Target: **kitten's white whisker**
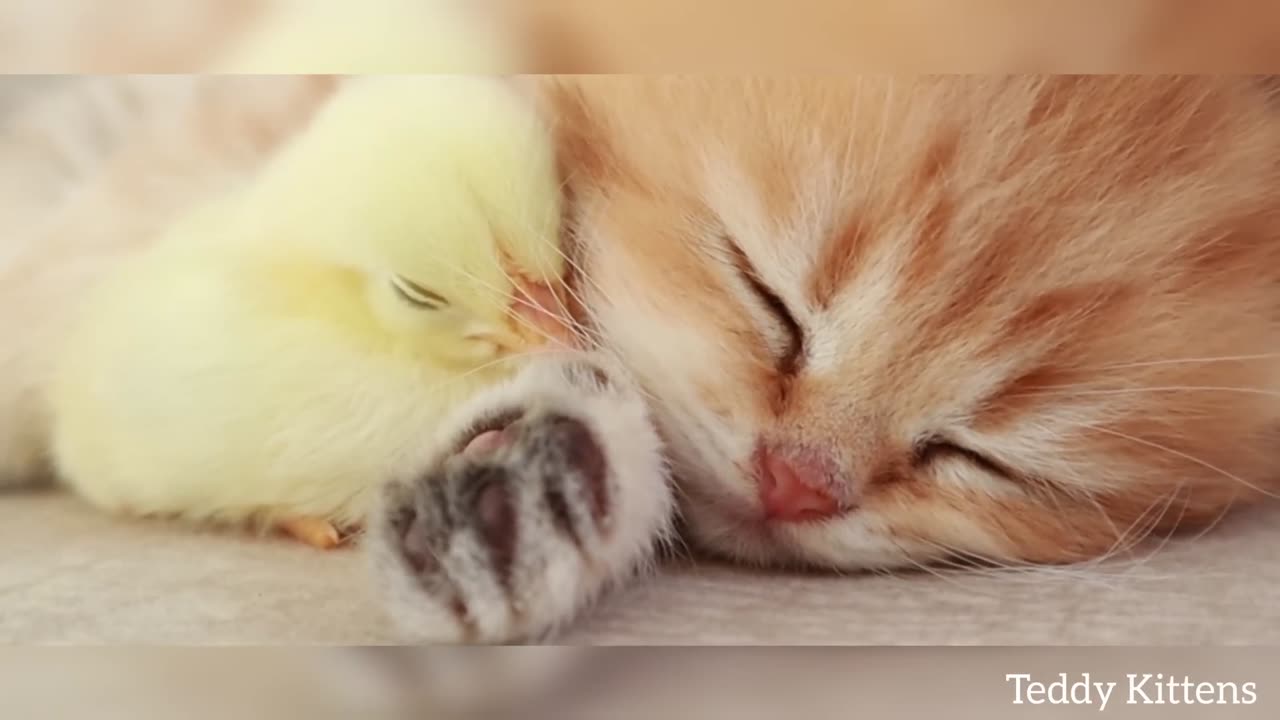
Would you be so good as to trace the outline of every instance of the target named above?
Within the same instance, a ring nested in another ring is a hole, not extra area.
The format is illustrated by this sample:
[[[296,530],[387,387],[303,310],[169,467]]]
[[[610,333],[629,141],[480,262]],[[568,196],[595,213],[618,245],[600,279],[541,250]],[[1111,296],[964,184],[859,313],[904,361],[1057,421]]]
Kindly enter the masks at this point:
[[[541,281],[549,287],[560,287],[572,295],[573,291],[566,278],[561,275],[555,275],[554,280],[545,270],[540,268],[539,273]],[[561,299],[558,293],[552,293],[561,313],[561,317],[571,327],[573,322],[572,314]],[[558,239],[548,245],[564,259],[568,260],[567,255],[563,252]],[[519,285],[499,264],[499,269],[510,283],[514,286]],[[524,229],[532,235],[534,227],[526,220]],[[549,308],[541,310],[549,312]]]
[[[1047,386],[1043,388],[1031,388],[1026,392],[1009,394],[1008,397],[1066,396],[1100,396],[1134,394],[1161,392],[1230,392],[1275,397],[1280,397],[1280,391],[1246,387],[1222,386],[1188,386],[1155,386],[1124,388],[1094,389],[1075,389],[1070,386]]]
[[[438,257],[433,260],[445,269],[458,275],[468,281],[474,289],[490,291],[496,297],[518,303],[532,310],[540,310],[537,305],[515,295],[511,292],[500,289],[484,281],[472,273],[466,270],[460,265]],[[548,341],[555,341],[552,337],[539,327],[518,315],[514,315],[515,320],[520,323],[528,330]],[[498,268],[507,280],[516,286],[499,262]]]
[[[1120,583],[1111,580],[1151,580],[1172,579],[1172,576],[1151,576],[1139,578],[1125,573],[1109,574],[1104,572],[1108,567],[1095,560],[1058,566],[1035,564],[1013,564],[994,558],[976,555],[935,542],[925,541],[929,545],[955,559],[942,561],[950,571],[981,577],[997,579],[1003,582],[1017,582],[1041,585],[1047,580],[1096,585],[1112,591],[1121,589]],[[1130,590],[1135,589],[1130,585],[1124,589]]]
[[[560,311],[560,318],[574,335],[575,339],[585,345],[598,344],[599,338],[592,335],[590,329],[576,319],[557,293],[555,299]],[[554,242],[550,247],[572,268],[581,276],[590,281],[595,283],[561,246],[561,242]],[[585,309],[588,305],[582,296],[575,291],[567,277],[560,275],[554,277],[555,286],[562,288],[566,292]],[[548,286],[552,286],[552,278],[548,277],[545,271],[540,271],[543,280]],[[562,191],[568,180],[561,182]],[[562,228],[560,233],[565,234],[568,229]],[[525,228],[531,230],[530,226]]]
[[[1258,353],[1241,355],[1200,357],[1165,359],[1080,367],[1079,370],[1108,370],[1183,364],[1201,364],[1225,362],[1239,362],[1274,359],[1280,358],[1280,353]]]
[[[1124,439],[1180,457],[1232,480],[1268,498],[1280,499],[1280,495],[1268,491],[1226,470],[1187,453],[1150,441],[1102,426],[1086,423],[1077,423],[1077,426],[1090,429]]]
[[[1182,485],[1179,485],[1162,498],[1158,497],[1133,520],[1123,534],[1118,534],[1111,547],[1097,558],[1089,562],[1092,566],[1107,562],[1120,555],[1129,553],[1148,538],[1168,512]],[[1164,503],[1159,513],[1153,513],[1156,507]]]
[[[577,272],[579,277],[590,283],[597,292],[609,302],[613,301],[606,291],[586,271],[584,267],[573,259],[570,253],[565,251],[563,247],[557,245],[556,249],[570,266]],[[570,174],[562,184],[562,189],[569,184],[574,175],[572,170]],[[565,227],[562,232],[568,233],[570,229]],[[583,302],[579,296],[579,302]]]
[[[534,311],[545,311],[537,305],[511,292],[503,291],[487,283],[459,266],[454,265],[451,269],[476,286],[488,289],[504,299],[510,300]],[[534,334],[549,342],[555,342],[555,338],[532,322],[518,314],[512,314],[512,318]],[[499,263],[499,269],[508,280],[513,283],[513,288],[517,286]]]
[[[1083,579],[1073,574],[1062,572],[1062,569],[1028,565],[1010,565],[991,558],[979,558],[939,543],[923,541],[941,554],[930,562],[920,562],[895,541],[890,540],[898,549],[903,559],[913,568],[924,572],[960,588],[967,593],[1000,597],[1000,587],[977,585],[973,581],[996,579],[1002,582],[1041,582],[1043,578],[1027,578],[1034,573],[1048,576],[1059,575],[1070,575],[1073,580]],[[976,567],[960,560],[966,556],[977,562],[996,565],[989,568]]]
[[[1125,572],[1127,574],[1131,573],[1144,566],[1154,557],[1165,550],[1173,536],[1172,532],[1167,532],[1159,543],[1143,556],[1138,557]],[[1144,539],[1148,538],[1163,521],[1174,501],[1187,485],[1181,484],[1174,489],[1160,514],[1155,516],[1151,525],[1146,531]],[[1174,528],[1184,520],[1188,507],[1188,502],[1183,502],[1180,507],[1178,516],[1173,523]]]

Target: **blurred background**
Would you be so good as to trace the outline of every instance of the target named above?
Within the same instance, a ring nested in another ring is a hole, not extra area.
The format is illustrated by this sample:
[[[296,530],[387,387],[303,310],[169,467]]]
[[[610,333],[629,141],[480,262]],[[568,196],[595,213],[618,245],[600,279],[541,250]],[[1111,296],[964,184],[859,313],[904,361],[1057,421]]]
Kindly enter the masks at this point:
[[[643,72],[776,71],[876,69],[949,72],[1037,71],[1068,72],[1270,72],[1280,67],[1280,3],[1262,0],[811,0],[444,0],[486,25],[519,50],[513,68],[526,72]],[[206,69],[223,48],[270,16],[300,6],[332,8],[335,19],[354,6],[362,16],[403,13],[406,0],[97,0],[0,0],[0,70],[10,73],[196,72]],[[263,66],[259,72],[304,70]],[[316,66],[305,70],[322,72],[342,70]]]

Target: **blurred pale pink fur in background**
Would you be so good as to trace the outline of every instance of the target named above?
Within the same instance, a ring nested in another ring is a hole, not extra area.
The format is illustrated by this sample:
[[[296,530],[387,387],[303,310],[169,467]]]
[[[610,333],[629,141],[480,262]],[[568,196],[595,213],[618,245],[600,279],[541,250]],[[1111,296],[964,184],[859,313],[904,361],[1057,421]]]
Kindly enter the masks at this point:
[[[702,0],[447,0],[500,29],[523,50],[522,69],[531,72],[660,72],[890,69],[906,71],[973,72],[1014,71],[1067,72],[1271,72],[1280,66],[1280,3],[1251,0],[972,0],[962,3],[942,0]],[[263,13],[299,0],[0,0],[0,70],[11,73],[199,72],[230,40],[262,20]],[[362,11],[377,12],[391,0],[361,0]],[[312,4],[347,0],[300,0]]]

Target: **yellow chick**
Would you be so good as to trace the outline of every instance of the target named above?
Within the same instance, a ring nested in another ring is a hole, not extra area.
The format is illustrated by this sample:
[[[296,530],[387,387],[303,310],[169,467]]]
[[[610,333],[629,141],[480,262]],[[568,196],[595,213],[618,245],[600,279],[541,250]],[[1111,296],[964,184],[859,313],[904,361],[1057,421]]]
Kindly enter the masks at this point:
[[[546,310],[559,310],[563,255],[558,246],[559,194],[550,139],[532,109],[497,78],[420,76],[349,79],[303,131],[246,186],[192,214],[102,286],[90,302],[63,351],[52,388],[55,463],[66,482],[93,503],[113,511],[233,523],[252,520],[284,530],[314,545],[330,547],[362,522],[377,484],[414,462],[415,452],[448,408],[514,369],[512,362],[564,329]]]

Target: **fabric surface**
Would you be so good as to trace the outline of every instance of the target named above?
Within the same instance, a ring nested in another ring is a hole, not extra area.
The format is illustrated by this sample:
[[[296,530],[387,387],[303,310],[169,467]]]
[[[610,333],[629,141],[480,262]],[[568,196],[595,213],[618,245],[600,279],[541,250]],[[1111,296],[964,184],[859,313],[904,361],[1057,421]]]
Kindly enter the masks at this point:
[[[767,573],[711,564],[679,565],[604,600],[565,641],[604,644],[1272,644],[1280,642],[1280,565],[1275,560],[1280,531],[1278,510],[1271,508],[1237,515],[1202,537],[1169,542],[1158,552],[1086,569],[1022,572],[831,576]],[[355,550],[324,553],[281,540],[250,538],[105,517],[72,498],[54,493],[0,494],[0,642],[100,644],[367,644],[396,642],[367,585],[363,557]]]

